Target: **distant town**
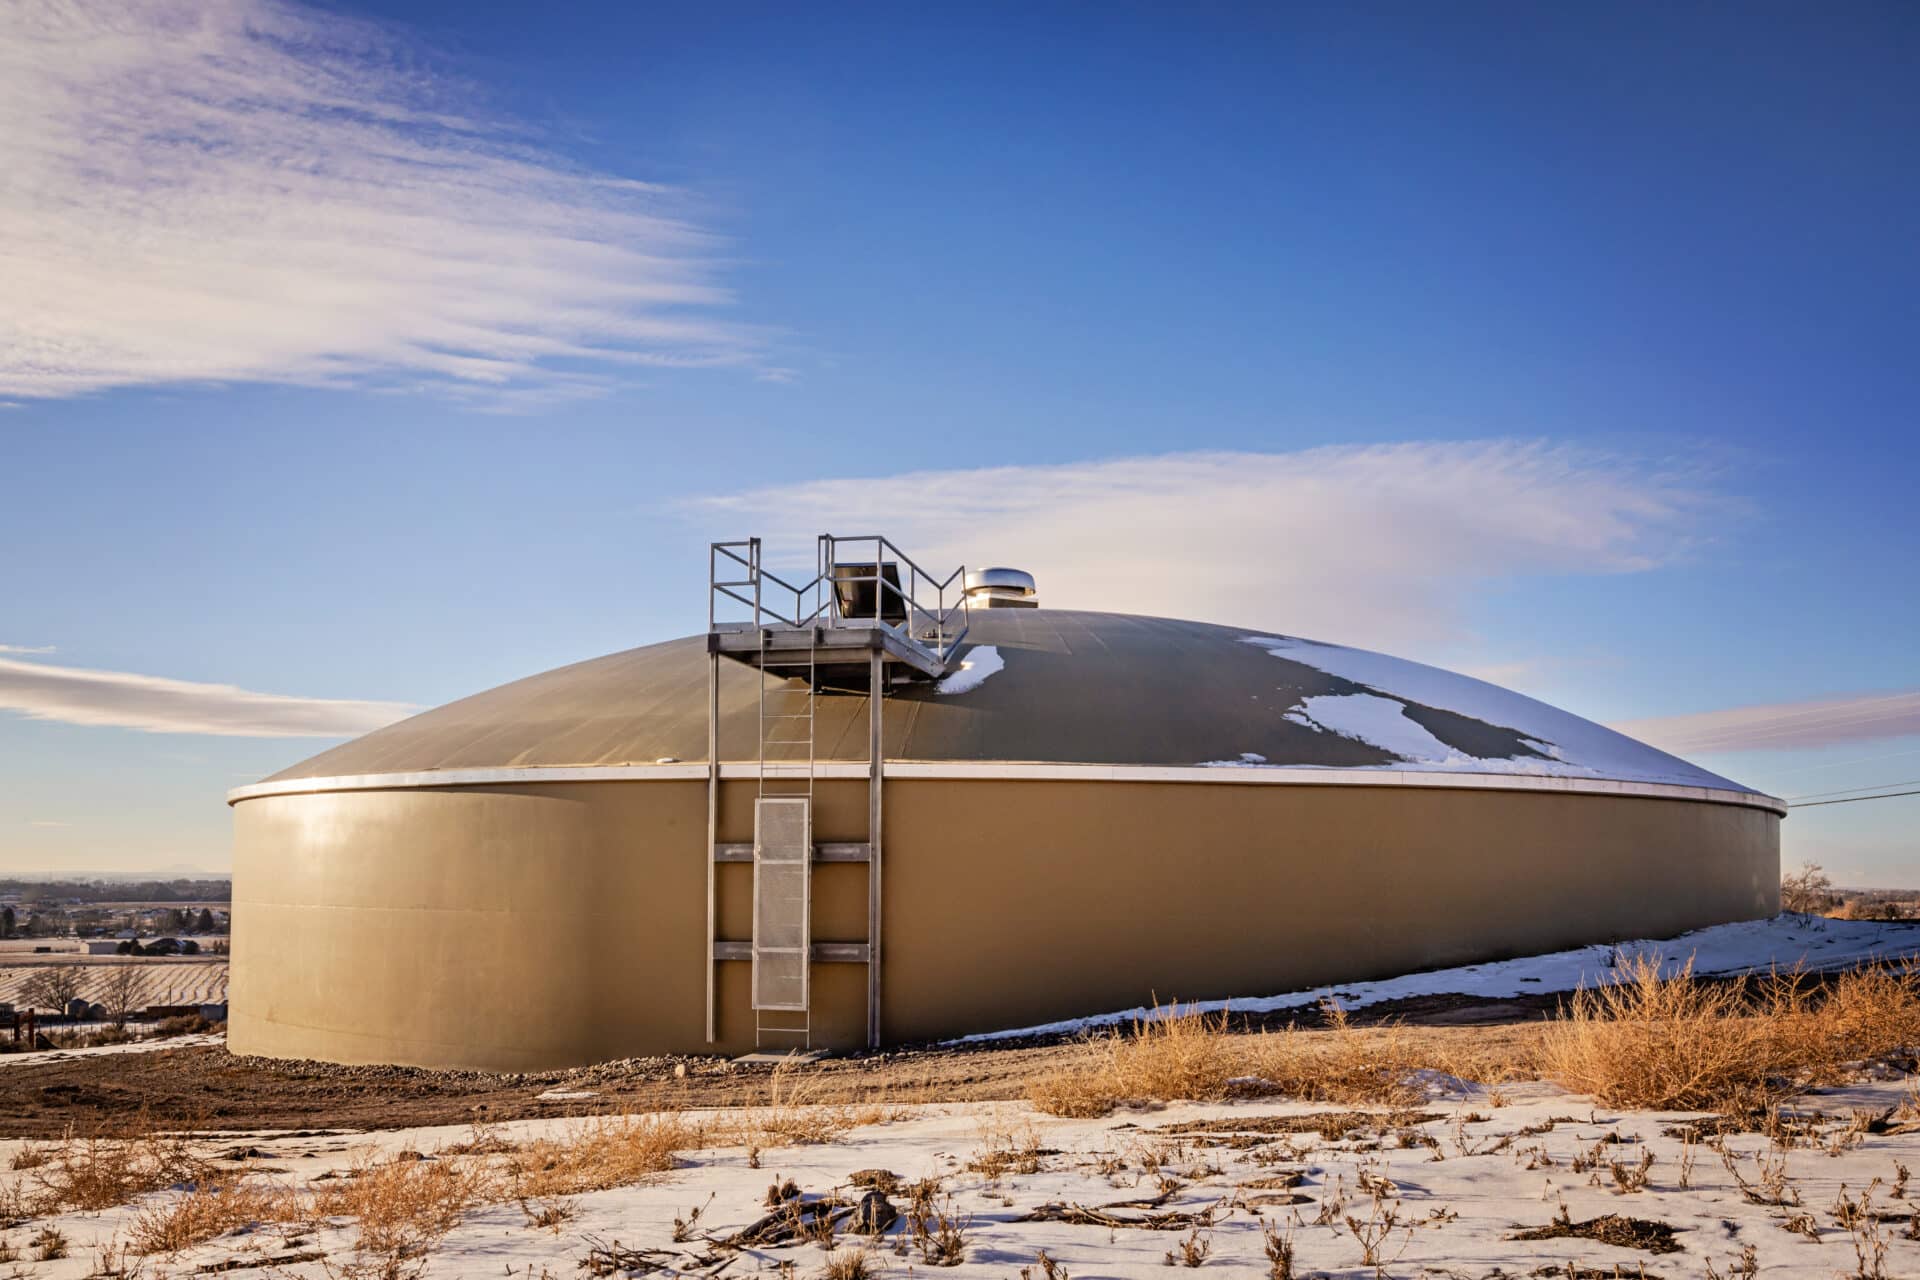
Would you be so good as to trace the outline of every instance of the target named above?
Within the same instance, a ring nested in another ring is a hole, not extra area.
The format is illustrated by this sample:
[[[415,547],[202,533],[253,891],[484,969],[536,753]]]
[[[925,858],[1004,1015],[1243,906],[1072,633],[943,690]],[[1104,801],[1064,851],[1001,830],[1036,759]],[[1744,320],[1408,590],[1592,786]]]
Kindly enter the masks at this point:
[[[0,878],[0,940],[64,938],[129,942],[176,937],[224,938],[230,927],[231,881],[222,877],[149,881],[45,880]]]

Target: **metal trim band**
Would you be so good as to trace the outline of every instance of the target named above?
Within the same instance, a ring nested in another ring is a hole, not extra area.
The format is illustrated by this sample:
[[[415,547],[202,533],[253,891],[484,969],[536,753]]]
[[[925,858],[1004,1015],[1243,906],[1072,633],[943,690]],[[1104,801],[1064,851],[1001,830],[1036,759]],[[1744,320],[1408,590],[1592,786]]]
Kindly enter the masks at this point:
[[[1753,792],[1675,784],[1530,774],[1505,774],[1376,769],[1330,769],[1228,764],[1217,766],[1156,766],[1037,763],[888,761],[885,768],[888,779],[1143,782],[1255,785],[1413,787],[1466,790],[1529,791],[1683,800],[1763,809],[1784,817],[1788,809],[1781,799]],[[644,765],[468,768],[294,779],[241,786],[228,792],[228,805],[262,797],[354,791],[625,781],[704,781],[709,774],[706,762]],[[818,763],[814,776],[824,779],[866,780],[870,766],[863,760]],[[751,761],[722,763],[721,778],[754,780],[759,767]],[[805,764],[769,767],[768,776],[805,776]]]

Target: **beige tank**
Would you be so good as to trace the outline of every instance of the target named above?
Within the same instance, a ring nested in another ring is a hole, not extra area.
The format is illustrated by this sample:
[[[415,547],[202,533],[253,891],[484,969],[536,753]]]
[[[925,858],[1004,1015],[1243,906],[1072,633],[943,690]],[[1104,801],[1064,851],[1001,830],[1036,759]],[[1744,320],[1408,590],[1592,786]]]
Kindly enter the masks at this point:
[[[1035,608],[977,613],[960,672],[886,697],[879,1035],[892,1044],[1024,1026],[1160,1001],[1246,997],[1767,916],[1778,910],[1778,801],[1511,691],[1382,655],[1205,624]],[[717,959],[708,963],[707,645],[701,636],[612,655],[517,682],[388,727],[237,792],[230,1047],[245,1054],[512,1070],[550,1068],[643,1054],[747,1051],[756,1041],[749,986],[753,866],[733,860],[714,865]],[[867,1040],[869,862],[831,860],[813,868],[809,1029],[813,1043],[846,1048]],[[866,839],[868,699],[854,692],[819,697],[813,839],[857,845]],[[718,843],[751,843],[759,672],[723,661]]]

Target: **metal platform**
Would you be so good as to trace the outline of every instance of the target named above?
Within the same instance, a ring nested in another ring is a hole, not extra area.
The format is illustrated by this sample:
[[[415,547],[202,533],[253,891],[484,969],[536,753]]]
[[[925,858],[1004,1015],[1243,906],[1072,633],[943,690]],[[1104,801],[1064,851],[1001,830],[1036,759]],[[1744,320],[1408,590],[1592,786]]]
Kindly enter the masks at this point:
[[[784,1039],[798,1039],[797,1049],[812,1049],[811,964],[856,963],[867,965],[867,1044],[880,1044],[884,698],[894,684],[936,679],[950,672],[969,625],[968,589],[964,566],[941,579],[930,575],[881,536],[821,537],[816,541],[814,575],[798,587],[766,568],[759,538],[709,545],[708,717],[707,1039],[718,1038],[718,963],[750,961],[756,1049]],[[826,690],[866,692],[870,711],[867,840],[816,842],[812,827],[814,783],[818,774],[815,701]],[[719,693],[723,656],[758,670],[755,837],[751,845],[718,843],[720,776]],[[826,862],[867,865],[869,934],[865,943],[811,941],[811,869]],[[753,939],[718,939],[717,865],[736,861],[754,866]]]
[[[857,619],[835,625],[756,626],[745,622],[715,624],[708,636],[709,652],[726,656],[786,678],[807,678],[811,669],[819,667],[845,668],[844,673],[866,674],[872,654],[879,653],[884,662],[903,664],[919,676],[932,679],[948,674],[954,641],[941,648],[907,636],[897,626]]]
[[[821,535],[816,542],[814,572],[798,586],[767,567],[760,538],[710,544],[709,650],[781,675],[796,676],[822,668],[859,668],[878,652],[884,664],[899,664],[914,678],[933,679],[948,673],[970,618],[965,567],[937,579],[882,536]]]

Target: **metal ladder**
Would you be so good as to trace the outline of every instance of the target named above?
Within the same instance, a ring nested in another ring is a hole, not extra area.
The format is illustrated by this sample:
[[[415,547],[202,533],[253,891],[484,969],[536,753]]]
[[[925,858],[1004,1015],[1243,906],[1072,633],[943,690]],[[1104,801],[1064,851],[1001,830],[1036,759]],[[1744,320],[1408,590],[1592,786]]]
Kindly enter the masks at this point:
[[[757,778],[755,817],[753,976],[756,1049],[793,1047],[795,1037],[803,1050],[811,1050],[810,932],[813,823],[817,753],[816,719],[818,630],[810,627],[804,677],[798,673],[798,654],[790,649],[780,656],[794,670],[776,683],[766,674],[768,630],[760,631]],[[805,746],[804,766],[784,749]]]
[[[884,537],[822,535],[816,541],[814,577],[797,586],[765,567],[760,538],[709,543],[708,655],[706,1040],[720,1042],[719,963],[752,960],[756,1049],[770,1038],[800,1039],[811,1050],[810,965],[858,964],[866,966],[866,1043],[874,1049],[881,1044],[882,860],[885,698],[894,678],[932,680],[950,672],[970,619],[963,566],[942,578],[929,574]],[[814,779],[819,773],[815,703],[823,679],[843,695],[864,673],[868,699],[866,842],[814,842]],[[721,843],[721,659],[756,668],[759,724],[753,844]],[[814,863],[867,864],[867,941],[812,943],[811,898]],[[719,937],[719,864],[750,862],[754,873],[753,939],[737,940]],[[805,762],[781,757],[806,742]]]

